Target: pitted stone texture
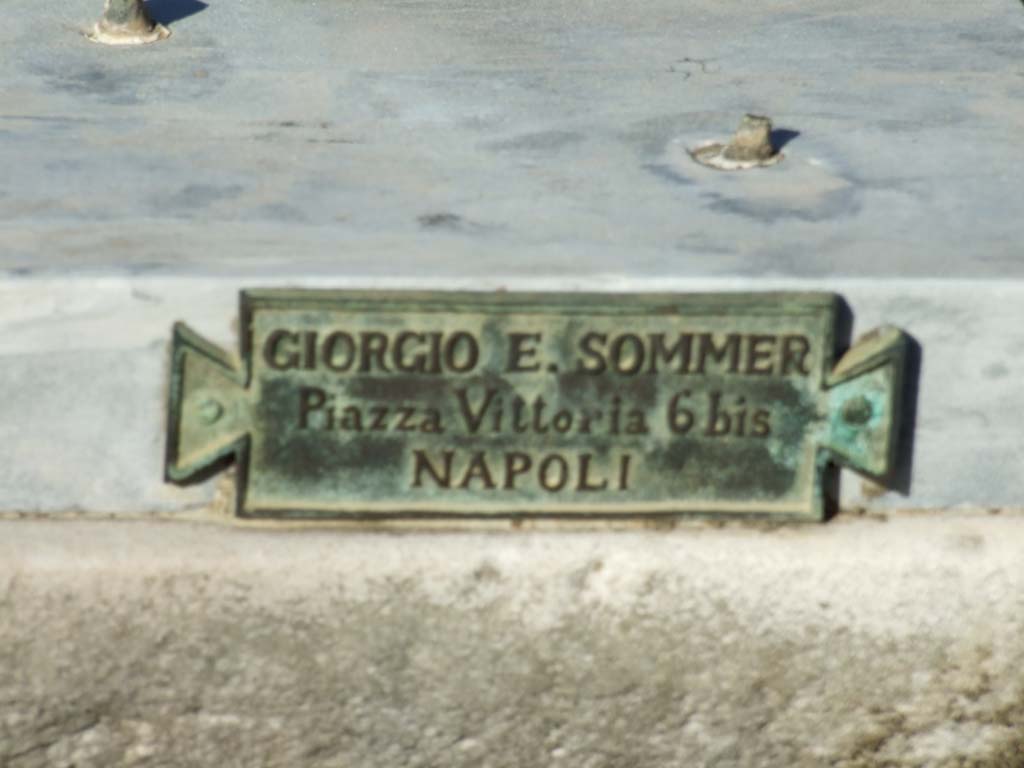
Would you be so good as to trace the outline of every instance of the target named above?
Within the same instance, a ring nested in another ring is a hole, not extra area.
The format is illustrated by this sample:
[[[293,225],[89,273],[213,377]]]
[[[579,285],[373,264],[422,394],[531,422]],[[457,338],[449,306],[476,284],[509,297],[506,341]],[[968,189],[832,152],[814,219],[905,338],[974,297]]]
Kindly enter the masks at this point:
[[[14,768],[41,766],[594,766],[1024,766],[1024,516],[950,515],[836,521],[826,526],[770,530],[698,527],[644,533],[357,535],[310,529],[283,531],[160,523],[22,522],[0,524],[0,764]]]

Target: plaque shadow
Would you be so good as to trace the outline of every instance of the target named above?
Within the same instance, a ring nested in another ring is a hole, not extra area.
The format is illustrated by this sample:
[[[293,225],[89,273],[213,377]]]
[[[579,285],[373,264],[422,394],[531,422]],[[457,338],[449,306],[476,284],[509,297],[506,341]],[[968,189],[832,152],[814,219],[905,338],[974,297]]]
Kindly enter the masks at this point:
[[[896,452],[896,460],[892,471],[887,478],[882,478],[883,485],[905,496],[910,495],[912,483],[914,448],[916,429],[920,377],[923,361],[923,348],[913,336],[907,334],[907,347],[904,365],[904,388],[902,394],[902,407]]]

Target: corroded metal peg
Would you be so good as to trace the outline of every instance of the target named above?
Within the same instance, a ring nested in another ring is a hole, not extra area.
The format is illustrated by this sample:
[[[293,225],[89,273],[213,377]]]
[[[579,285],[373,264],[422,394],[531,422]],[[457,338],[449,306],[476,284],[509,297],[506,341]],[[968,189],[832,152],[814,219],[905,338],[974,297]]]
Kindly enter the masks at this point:
[[[721,170],[739,170],[774,165],[784,157],[772,144],[772,123],[770,119],[762,116],[747,114],[743,118],[731,141],[726,144],[716,143],[708,144],[689,151],[691,156],[696,161],[704,165]]]
[[[744,116],[732,140],[723,151],[724,157],[731,160],[762,162],[772,157],[775,153],[771,140],[772,124],[770,118],[748,114]]]
[[[156,42],[170,36],[170,30],[153,20],[142,0],[105,0],[104,12],[102,17],[86,35],[95,42],[111,45],[136,45]]]

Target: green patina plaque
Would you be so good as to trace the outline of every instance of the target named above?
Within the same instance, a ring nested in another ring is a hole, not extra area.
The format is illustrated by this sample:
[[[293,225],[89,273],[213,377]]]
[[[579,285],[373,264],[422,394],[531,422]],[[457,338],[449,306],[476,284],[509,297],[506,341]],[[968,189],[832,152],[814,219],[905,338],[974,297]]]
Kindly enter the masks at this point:
[[[675,514],[756,515],[818,520],[824,516],[823,478],[828,463],[837,462],[877,478],[889,474],[894,458],[907,337],[891,327],[872,332],[835,362],[838,297],[830,294],[547,294],[261,290],[241,294],[241,356],[236,359],[178,323],[173,336],[166,475],[179,484],[204,477],[232,458],[238,464],[237,514],[251,518],[375,519],[573,517],[650,517]]]

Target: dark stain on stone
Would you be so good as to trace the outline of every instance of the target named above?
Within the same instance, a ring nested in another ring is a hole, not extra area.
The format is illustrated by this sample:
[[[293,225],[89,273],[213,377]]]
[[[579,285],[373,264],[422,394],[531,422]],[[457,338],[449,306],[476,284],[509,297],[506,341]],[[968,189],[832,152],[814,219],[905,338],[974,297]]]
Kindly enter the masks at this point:
[[[421,227],[426,229],[459,230],[463,225],[463,219],[459,216],[452,213],[444,212],[440,213],[425,214],[418,217],[418,221]]]
[[[264,220],[269,220],[281,222],[303,222],[309,219],[302,210],[294,206],[284,203],[274,203],[261,206],[257,209],[258,218]]]
[[[649,172],[662,179],[677,185],[690,186],[694,184],[694,181],[680,173],[671,166],[663,163],[653,163],[642,166]]]
[[[996,362],[985,367],[982,371],[983,374],[986,379],[994,380],[1004,378],[1009,374],[1009,370],[1005,364],[1001,362]]]
[[[696,74],[713,74],[719,70],[718,66],[714,63],[716,59],[706,58],[685,57],[670,64],[666,71],[672,74],[682,74],[685,80]]]
[[[985,549],[986,541],[984,536],[975,532],[964,532],[950,536],[950,545],[955,550],[965,552],[976,553]]]
[[[220,186],[204,184],[188,184],[175,193],[158,198],[155,202],[159,208],[180,211],[189,211],[200,210],[220,201],[236,198],[243,192],[243,186],[236,184]]]
[[[1005,25],[999,28],[987,28],[982,31],[963,31],[958,34],[958,38],[975,46],[975,53],[985,52],[1001,58],[1010,58],[1019,59],[1021,45],[1024,40],[1024,36],[1016,25]]]
[[[60,67],[43,56],[31,67],[31,71],[45,80],[52,89],[73,95],[96,99],[105,103],[121,106],[144,103],[190,102],[210,95],[221,89],[231,76],[232,62],[219,47],[218,39],[189,36],[190,49],[194,53],[185,66],[178,57],[162,55],[153,58],[141,51],[134,55],[96,56],[97,51],[91,48],[80,51],[69,60],[62,56]],[[73,117],[57,119],[47,117],[45,121],[51,123],[92,123],[96,118]],[[141,65],[135,55],[146,55],[145,66]]]
[[[739,216],[768,224],[772,224],[781,220],[793,220],[814,223],[855,216],[860,212],[862,205],[860,191],[853,185],[821,194],[817,201],[807,206],[799,206],[776,203],[766,200],[754,200],[724,196],[717,193],[707,193],[702,196],[710,200],[708,207],[713,212]]]
[[[472,576],[475,581],[479,583],[496,582],[500,581],[502,575],[500,570],[489,561],[485,561],[472,572]]]
[[[330,130],[334,124],[330,121],[304,122],[292,120],[282,121],[260,121],[252,124],[268,130],[263,130],[251,136],[252,140],[259,141],[273,141],[285,138],[289,140],[303,140],[308,144],[336,144],[340,145],[363,144],[364,140],[343,135],[326,135],[322,133]]]
[[[839,178],[860,189],[867,191],[896,192],[926,202],[931,196],[930,182],[920,177],[892,177],[870,178],[860,176],[850,172],[838,173]]]
[[[77,95],[96,96],[109,103],[125,105],[138,103],[137,90],[137,78],[126,72],[114,72],[95,66],[85,66],[85,67],[54,72],[48,71],[44,73],[50,85],[60,91]]]
[[[158,296],[149,293],[137,288],[133,288],[131,291],[131,297],[141,302],[148,303],[158,304],[162,303],[162,299]]]
[[[547,152],[556,152],[569,146],[581,143],[585,137],[580,133],[564,131],[545,131],[525,134],[506,140],[491,143],[486,146],[493,151],[501,152],[508,151]]]

